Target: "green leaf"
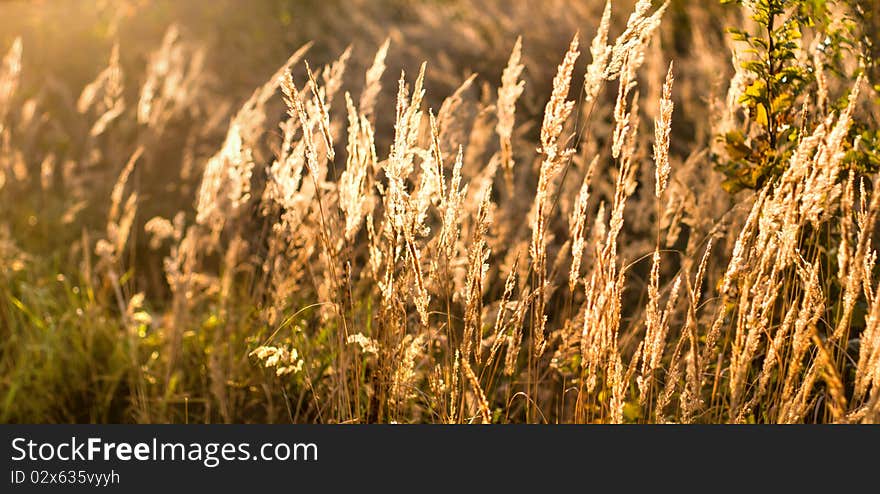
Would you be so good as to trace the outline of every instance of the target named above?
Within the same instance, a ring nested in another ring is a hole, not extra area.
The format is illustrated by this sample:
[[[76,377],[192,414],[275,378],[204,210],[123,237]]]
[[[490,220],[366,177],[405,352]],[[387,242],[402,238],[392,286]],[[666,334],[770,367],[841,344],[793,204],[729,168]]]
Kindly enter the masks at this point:
[[[756,106],[755,121],[760,125],[766,128],[769,124],[768,113],[763,103],[758,103]]]

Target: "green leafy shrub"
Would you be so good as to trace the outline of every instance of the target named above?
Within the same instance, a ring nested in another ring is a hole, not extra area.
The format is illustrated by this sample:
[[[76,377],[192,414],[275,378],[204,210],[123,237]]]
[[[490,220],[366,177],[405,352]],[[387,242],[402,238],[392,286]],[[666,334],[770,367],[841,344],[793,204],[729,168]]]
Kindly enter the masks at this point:
[[[754,33],[734,28],[727,29],[734,39],[748,47],[741,53],[747,57],[739,63],[748,81],[739,98],[746,117],[739,128],[729,130],[719,136],[724,148],[715,158],[716,168],[727,176],[722,186],[731,194],[743,189],[758,189],[783,172],[801,138],[811,133],[828,112],[841,110],[847,100],[847,93],[833,100],[828,94],[830,87],[842,86],[831,83],[853,81],[864,74],[871,57],[860,24],[851,17],[857,11],[844,3],[834,3],[821,0],[760,0],[749,2],[725,0],[721,3],[737,3],[746,7],[760,32]],[[862,118],[855,121],[852,127],[846,164],[860,174],[869,174],[878,170],[878,146],[880,139],[875,123]],[[848,69],[843,61],[854,53],[861,62],[855,69]],[[813,53],[809,53],[804,46],[806,38],[813,42]],[[839,18],[840,11],[848,14]]]

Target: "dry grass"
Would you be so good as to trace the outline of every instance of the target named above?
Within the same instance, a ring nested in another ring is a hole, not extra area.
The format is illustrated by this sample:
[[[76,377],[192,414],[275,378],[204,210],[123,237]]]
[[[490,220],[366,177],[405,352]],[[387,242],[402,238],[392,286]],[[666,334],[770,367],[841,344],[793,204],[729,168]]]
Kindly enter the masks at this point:
[[[120,45],[113,46],[107,66],[75,97],[23,84],[29,46],[16,39],[0,66],[0,338],[3,421],[280,422],[594,423],[599,422],[880,422],[880,290],[873,244],[880,201],[872,177],[852,172],[844,162],[847,135],[856,112],[876,114],[876,95],[865,81],[820,80],[822,101],[803,109],[818,126],[799,142],[782,176],[756,191],[728,195],[707,159],[715,136],[741,121],[738,96],[748,75],[733,71],[722,34],[706,35],[713,9],[673,7],[693,23],[687,51],[675,50],[664,27],[672,7],[638,0],[629,11],[610,2],[587,8],[558,2],[574,19],[590,19],[562,50],[546,54],[546,45],[560,43],[517,8],[503,16],[523,37],[494,26],[491,39],[505,46],[495,77],[455,73],[446,59],[391,70],[412,57],[400,39],[420,39],[418,32],[375,36],[369,57],[351,47],[320,68],[306,45],[234,108],[213,88],[217,81],[206,63],[208,49],[171,27],[143,70],[130,74]],[[447,10],[470,12],[472,26],[450,14],[447,32],[470,42],[480,19],[472,2],[452,2],[430,15],[413,6],[427,30]],[[839,113],[824,103],[834,97],[849,101]],[[579,39],[590,33],[589,59],[581,55]]]

